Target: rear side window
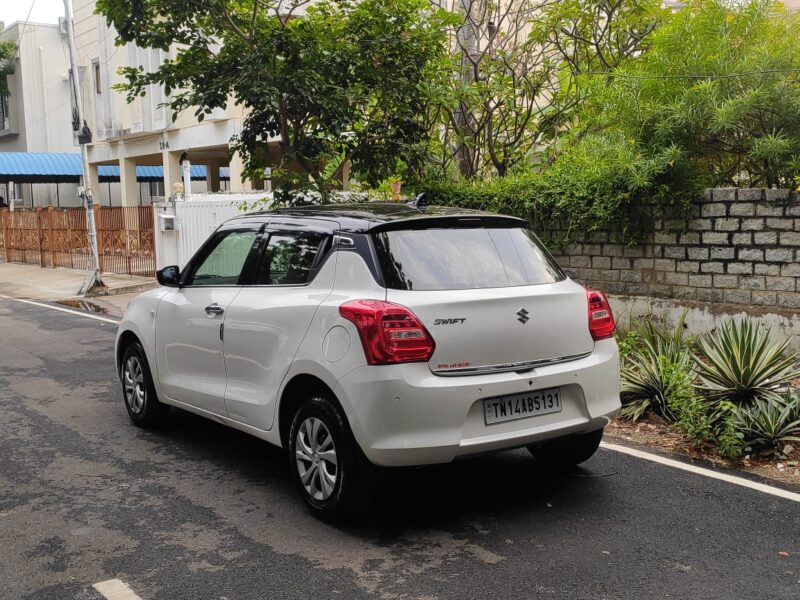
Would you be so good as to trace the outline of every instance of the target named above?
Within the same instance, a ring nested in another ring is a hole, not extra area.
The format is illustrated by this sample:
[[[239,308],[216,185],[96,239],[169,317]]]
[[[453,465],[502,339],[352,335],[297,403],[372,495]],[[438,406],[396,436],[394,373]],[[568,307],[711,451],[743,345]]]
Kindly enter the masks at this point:
[[[387,287],[402,290],[434,290],[497,288],[557,282],[566,278],[563,272],[531,230],[523,228],[432,228],[381,232],[375,235],[376,249]]]
[[[325,244],[328,236],[315,232],[303,232],[301,233],[274,233],[270,235],[261,263],[257,271],[254,283],[258,285],[300,285],[308,282],[312,272],[322,254],[321,250]]]

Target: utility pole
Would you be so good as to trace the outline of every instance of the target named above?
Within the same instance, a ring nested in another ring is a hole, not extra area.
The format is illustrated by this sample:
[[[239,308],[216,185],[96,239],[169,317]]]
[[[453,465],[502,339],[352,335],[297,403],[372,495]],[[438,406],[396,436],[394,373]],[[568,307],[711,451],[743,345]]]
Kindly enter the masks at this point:
[[[87,218],[87,226],[92,262],[92,276],[83,289],[88,289],[95,286],[104,286],[100,276],[96,226],[93,202],[93,192],[89,175],[89,165],[87,144],[91,142],[91,132],[86,123],[85,119],[76,53],[76,45],[74,31],[72,0],[64,0],[65,19],[74,97],[77,115],[77,121],[79,129],[78,138],[82,156],[83,188],[81,195],[84,201]]]

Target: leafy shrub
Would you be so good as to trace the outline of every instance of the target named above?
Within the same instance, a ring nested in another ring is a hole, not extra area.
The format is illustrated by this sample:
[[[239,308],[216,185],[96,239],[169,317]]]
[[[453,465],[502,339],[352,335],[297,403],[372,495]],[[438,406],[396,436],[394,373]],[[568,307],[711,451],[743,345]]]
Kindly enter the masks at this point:
[[[673,217],[685,216],[692,200],[700,194],[703,186],[682,164],[679,150],[668,148],[647,155],[620,134],[586,135],[579,143],[567,149],[548,167],[540,172],[526,172],[483,181],[449,181],[437,179],[416,183],[417,191],[425,191],[431,204],[486,210],[517,216],[530,221],[536,229],[546,233],[557,224],[565,231],[565,239],[556,241],[565,242],[581,238],[587,233],[595,231],[613,231],[622,242],[637,242],[652,229],[652,210]]]
[[[670,146],[647,152],[634,140],[622,133],[605,131],[601,133],[590,133],[581,137],[561,153],[551,166],[541,172],[532,209],[533,224],[539,228],[546,228],[554,222],[564,223],[567,230],[567,241],[582,237],[586,232],[601,231],[615,232],[618,241],[635,243],[652,230],[654,215],[678,218],[687,215],[692,201],[699,196],[705,184],[694,176],[679,148]]]
[[[797,395],[791,392],[787,392],[782,396],[772,395],[755,400],[752,406],[740,408],[735,425],[743,435],[745,442],[754,448],[769,448],[778,447],[788,442],[800,442],[800,402]]]
[[[459,180],[455,181],[432,179],[417,183],[415,187],[416,191],[424,191],[430,204],[490,211],[513,215],[528,220],[532,217],[531,208],[534,204],[535,190],[538,185],[539,175],[532,173],[525,173],[482,181]]]
[[[715,406],[711,417],[711,421],[713,429],[713,440],[719,453],[723,456],[731,458],[735,458],[741,455],[744,445],[744,435],[738,424],[738,418],[739,410],[736,405],[728,401],[719,401]]]
[[[619,352],[620,360],[624,363],[627,358],[635,351],[640,340],[640,337],[637,331],[633,330],[629,330],[624,332],[620,329],[618,321],[615,336]]]
[[[757,400],[777,397],[781,387],[800,377],[800,371],[796,366],[796,354],[786,357],[784,353],[789,343],[788,339],[779,343],[772,338],[770,331],[751,319],[747,318],[737,321],[731,320],[720,325],[716,332],[705,339],[701,340],[702,358],[695,358],[695,369],[700,379],[700,387],[710,399],[726,399],[738,405],[747,405]]]
[[[695,395],[695,397],[689,399],[685,402],[674,405],[676,416],[676,425],[678,429],[684,433],[692,444],[696,446],[702,445],[713,440],[714,436],[714,431],[712,425],[712,417],[710,407],[708,403],[702,400],[699,396]]]
[[[738,425],[738,409],[732,402],[724,401],[710,402],[697,396],[674,406],[674,411],[676,416],[675,423],[677,429],[684,433],[693,446],[702,446],[708,444],[715,446],[720,455],[730,458],[735,458],[741,455],[744,444],[744,436]]]

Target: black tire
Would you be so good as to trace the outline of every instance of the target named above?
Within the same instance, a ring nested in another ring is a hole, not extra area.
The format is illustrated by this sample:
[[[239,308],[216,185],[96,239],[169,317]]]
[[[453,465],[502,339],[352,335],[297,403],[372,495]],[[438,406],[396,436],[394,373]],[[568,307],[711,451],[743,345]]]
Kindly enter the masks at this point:
[[[312,395],[298,410],[293,418],[288,437],[288,454],[291,476],[299,492],[312,514],[321,520],[335,522],[353,518],[364,512],[370,504],[374,491],[374,481],[365,468],[366,459],[361,452],[340,409],[327,393],[320,392]],[[335,466],[320,456],[330,453],[331,441],[336,462]],[[312,438],[309,434],[317,420],[322,426],[315,430],[317,438]],[[332,473],[336,476],[331,486],[329,477]],[[298,441],[302,447],[298,454]],[[319,493],[313,496],[316,487]]]
[[[127,411],[130,418],[137,427],[150,428],[163,425],[169,415],[169,407],[159,402],[149,367],[143,347],[137,340],[130,343],[124,351],[119,374],[122,385],[123,399]],[[132,397],[130,387],[132,383],[134,386]],[[141,382],[138,381],[138,373],[141,373]],[[131,379],[127,378],[130,373]]]
[[[593,456],[597,450],[603,435],[603,428],[587,433],[567,436],[528,446],[528,449],[542,467],[549,470],[558,471],[568,470],[584,462]]]

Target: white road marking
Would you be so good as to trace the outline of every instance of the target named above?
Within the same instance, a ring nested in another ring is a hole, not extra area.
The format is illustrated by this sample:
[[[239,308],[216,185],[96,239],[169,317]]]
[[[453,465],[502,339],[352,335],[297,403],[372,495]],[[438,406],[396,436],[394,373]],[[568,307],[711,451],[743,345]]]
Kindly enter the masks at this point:
[[[601,448],[625,454],[707,477],[723,481],[800,503],[800,494],[747,479],[682,462],[651,453],[611,443],[601,442]]]
[[[108,600],[141,600],[141,598],[132,591],[125,583],[118,579],[113,579],[96,583],[93,586],[96,590]]]
[[[71,314],[118,325],[120,321],[79,311],[38,302],[1,295],[0,298],[37,306]]]

